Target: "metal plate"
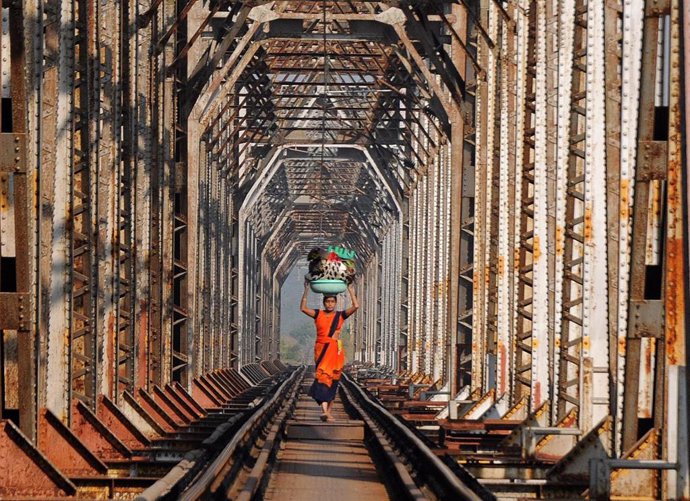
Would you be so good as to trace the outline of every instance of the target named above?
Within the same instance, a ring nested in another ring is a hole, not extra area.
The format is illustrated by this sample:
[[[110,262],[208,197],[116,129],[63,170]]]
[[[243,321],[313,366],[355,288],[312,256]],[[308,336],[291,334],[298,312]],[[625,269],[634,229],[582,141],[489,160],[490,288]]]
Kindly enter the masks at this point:
[[[7,133],[0,133],[0,172],[22,173],[26,172],[26,147],[25,134]]]
[[[9,293],[0,293],[0,329],[18,330],[23,331],[29,330],[31,324],[30,299],[29,294],[25,293]]]

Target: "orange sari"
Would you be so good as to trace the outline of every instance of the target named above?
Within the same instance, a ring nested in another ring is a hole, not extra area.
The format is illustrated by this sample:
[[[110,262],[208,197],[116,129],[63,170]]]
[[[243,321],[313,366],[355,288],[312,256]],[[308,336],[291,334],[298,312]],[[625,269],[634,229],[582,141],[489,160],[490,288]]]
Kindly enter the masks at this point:
[[[333,312],[329,313],[321,310],[316,310],[315,323],[317,334],[314,349],[315,373],[315,381],[310,394],[318,401],[331,401],[335,396],[335,391],[341,375],[345,360],[345,356],[341,341],[333,337],[340,332],[346,316],[344,311]]]

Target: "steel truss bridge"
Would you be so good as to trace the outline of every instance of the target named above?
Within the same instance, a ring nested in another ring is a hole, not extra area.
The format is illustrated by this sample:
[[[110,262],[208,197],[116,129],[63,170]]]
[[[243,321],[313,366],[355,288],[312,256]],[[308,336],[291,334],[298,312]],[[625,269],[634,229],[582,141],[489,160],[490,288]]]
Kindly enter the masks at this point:
[[[509,496],[527,488],[536,497],[567,493],[596,498],[690,499],[688,443],[689,180],[690,6],[686,0],[348,0],[4,0],[0,50],[0,497],[103,497],[212,496],[232,466],[212,468],[219,445],[206,444],[194,461],[184,457],[215,430],[214,440],[250,435],[275,422],[277,436],[298,437],[289,416],[300,416],[299,395],[310,373],[280,362],[281,286],[313,247],[339,243],[357,251],[359,311],[350,321],[354,344],[342,408],[374,435],[387,431],[398,455],[391,464],[413,463],[435,449],[447,462],[397,480],[408,496],[437,496]],[[185,481],[166,491],[156,480],[179,473],[185,460],[220,476]],[[256,497],[264,491],[239,486],[223,495]],[[400,418],[409,428],[390,432]]]

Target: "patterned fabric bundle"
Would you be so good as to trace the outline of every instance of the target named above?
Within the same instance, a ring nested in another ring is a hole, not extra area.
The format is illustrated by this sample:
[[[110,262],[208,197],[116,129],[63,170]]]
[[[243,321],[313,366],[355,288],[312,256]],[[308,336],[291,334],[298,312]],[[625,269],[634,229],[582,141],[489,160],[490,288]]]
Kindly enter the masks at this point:
[[[348,285],[353,282],[355,275],[355,264],[354,260],[355,254],[353,251],[348,251],[339,247],[334,248],[330,247],[325,251],[319,248],[315,248],[308,254],[307,258],[309,262],[309,273],[304,277],[309,281],[324,279],[339,280],[345,281]]]

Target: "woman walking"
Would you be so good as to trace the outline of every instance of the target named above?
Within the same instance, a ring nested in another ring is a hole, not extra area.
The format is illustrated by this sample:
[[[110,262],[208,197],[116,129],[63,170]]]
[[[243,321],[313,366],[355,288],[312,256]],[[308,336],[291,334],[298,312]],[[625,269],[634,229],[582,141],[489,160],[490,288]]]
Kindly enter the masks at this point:
[[[309,393],[321,407],[323,412],[320,418],[324,421],[334,421],[331,412],[338,385],[345,360],[344,352],[339,337],[342,326],[345,320],[360,307],[352,285],[348,286],[348,291],[353,305],[347,310],[335,311],[337,300],[335,295],[325,295],[323,299],[324,310],[307,308],[307,297],[310,283],[306,282],[301,304],[301,311],[314,319],[316,328],[316,339],[314,347],[315,379]]]

